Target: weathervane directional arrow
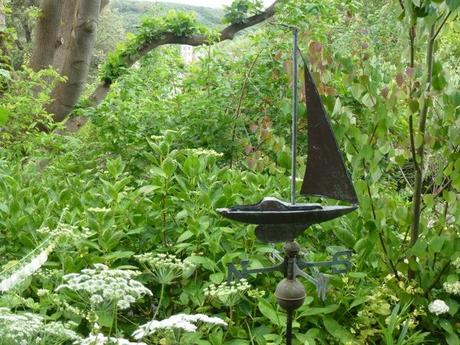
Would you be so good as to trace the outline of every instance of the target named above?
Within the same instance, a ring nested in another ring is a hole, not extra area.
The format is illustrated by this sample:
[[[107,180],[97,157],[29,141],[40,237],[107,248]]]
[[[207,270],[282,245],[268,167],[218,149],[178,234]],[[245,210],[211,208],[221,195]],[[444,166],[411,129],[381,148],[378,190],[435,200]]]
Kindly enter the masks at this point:
[[[301,276],[305,278],[316,286],[319,297],[323,300],[325,300],[329,278],[324,274],[318,271],[318,267],[331,267],[331,274],[339,274],[348,272],[352,266],[350,260],[352,253],[351,251],[340,251],[333,255],[332,260],[315,262],[311,261],[305,261],[298,257],[294,258],[292,262],[295,276]],[[229,284],[233,281],[247,278],[250,275],[262,273],[281,272],[286,276],[291,257],[283,257],[275,251],[271,254],[274,258],[281,261],[279,264],[269,267],[249,269],[249,265],[250,261],[246,259],[241,261],[241,268],[239,271],[234,263],[228,263],[227,266],[228,270],[227,281]],[[310,275],[303,270],[306,268],[312,268],[313,270],[312,275]]]

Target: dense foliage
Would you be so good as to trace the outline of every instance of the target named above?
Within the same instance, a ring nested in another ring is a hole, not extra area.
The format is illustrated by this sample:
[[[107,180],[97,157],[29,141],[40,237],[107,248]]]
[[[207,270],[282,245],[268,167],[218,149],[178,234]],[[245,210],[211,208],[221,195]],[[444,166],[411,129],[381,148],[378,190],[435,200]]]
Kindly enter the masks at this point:
[[[193,12],[197,15],[197,20],[203,25],[210,27],[222,26],[221,19],[223,16],[223,11],[218,8],[212,8],[165,2],[155,2],[139,0],[131,1],[116,0],[110,3],[111,7],[119,12],[123,17],[126,30],[130,32],[135,32],[141,18],[150,15],[165,15],[169,10],[173,10],[185,12]]]
[[[100,72],[104,78],[118,78],[106,100],[97,108],[79,108],[75,112],[91,120],[79,133],[68,135],[40,132],[40,123],[49,119],[43,107],[49,100],[50,83],[59,77],[49,70],[36,74],[25,69],[14,73],[0,101],[0,344],[130,344],[141,344],[265,345],[282,343],[287,315],[277,307],[272,293],[281,275],[261,275],[231,286],[224,284],[228,262],[251,258],[251,267],[272,266],[271,252],[283,250],[257,241],[252,227],[228,221],[216,214],[217,207],[254,203],[268,195],[288,200],[290,159],[289,145],[291,61],[291,33],[280,25],[265,25],[233,41],[195,49],[196,61],[186,66],[175,48],[163,47],[145,57],[134,69],[120,63],[120,57],[164,31],[193,33],[205,30],[191,15],[171,12],[165,16],[145,19],[136,34],[110,56]],[[299,26],[301,51],[311,66],[360,200],[360,210],[346,217],[309,228],[299,240],[307,259],[320,261],[345,248],[353,250],[351,273],[331,277],[326,301],[319,300],[314,286],[306,281],[307,300],[294,317],[295,344],[460,344],[460,225],[460,130],[458,0],[373,2],[316,0],[281,2],[275,22]],[[300,104],[298,176],[304,172],[307,110]],[[257,1],[237,1],[227,11],[233,23],[243,20],[249,11],[258,11]],[[420,226],[415,239],[413,230],[417,175],[422,168]],[[28,330],[14,338],[18,328]]]

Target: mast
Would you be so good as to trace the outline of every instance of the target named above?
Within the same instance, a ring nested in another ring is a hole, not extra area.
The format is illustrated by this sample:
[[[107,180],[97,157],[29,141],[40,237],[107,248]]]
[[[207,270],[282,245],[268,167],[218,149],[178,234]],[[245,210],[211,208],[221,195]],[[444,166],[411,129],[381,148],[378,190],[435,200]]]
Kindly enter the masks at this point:
[[[293,66],[292,103],[292,113],[291,136],[291,204],[294,205],[296,204],[296,167],[297,145],[297,133],[298,91],[298,59],[297,61],[298,53],[298,28],[294,27],[293,30]]]

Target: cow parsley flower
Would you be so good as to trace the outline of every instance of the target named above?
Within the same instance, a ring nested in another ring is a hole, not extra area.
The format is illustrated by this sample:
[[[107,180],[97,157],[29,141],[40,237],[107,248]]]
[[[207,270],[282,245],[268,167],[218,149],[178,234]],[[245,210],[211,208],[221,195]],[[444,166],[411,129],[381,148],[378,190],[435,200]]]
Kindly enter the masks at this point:
[[[204,291],[205,296],[213,299],[217,299],[223,304],[227,306],[233,306],[237,304],[243,296],[246,293],[251,290],[251,287],[245,278],[238,281],[234,281],[230,283],[223,283],[219,285],[212,284],[205,288]]]
[[[79,341],[75,341],[73,345],[148,345],[142,342],[130,342],[129,340],[122,338],[111,337],[107,337],[102,334],[94,334],[92,333],[86,338]]]
[[[449,306],[442,300],[436,299],[428,305],[428,310],[432,313],[436,315],[440,315],[449,312]]]
[[[216,157],[222,157],[223,155],[224,154],[211,149],[206,149],[200,148],[196,149],[191,148],[187,149],[183,149],[182,151],[186,153],[189,153],[196,156]]]
[[[447,282],[443,284],[443,287],[446,292],[450,294],[460,296],[460,281],[456,281],[458,282],[451,283],[447,283]]]
[[[152,335],[157,331],[178,329],[182,330],[186,332],[195,332],[199,326],[195,324],[199,322],[214,325],[227,326],[227,323],[221,319],[217,317],[210,317],[206,315],[202,314],[186,315],[188,314],[178,314],[170,317],[161,321],[157,320],[153,320],[141,326],[132,334],[135,339],[140,339],[144,337]]]
[[[455,259],[452,263],[453,266],[458,270],[460,270],[460,257],[459,257]]]
[[[4,343],[13,345],[30,344],[32,341],[38,334],[43,326],[43,319],[38,315],[27,313],[16,314],[11,312],[8,308],[0,308],[0,338]]]
[[[66,340],[77,341],[81,340],[81,337],[74,331],[70,328],[69,324],[64,324],[60,322],[51,322],[44,325],[42,330],[43,338],[47,339],[49,343],[55,343],[59,340],[64,341]],[[51,341],[53,338],[54,342]]]
[[[25,344],[32,345],[47,343],[61,343],[67,340],[76,341],[81,339],[78,335],[65,324],[58,322],[51,322],[45,325],[43,318],[38,315],[30,313],[13,313],[7,308],[0,308],[0,341],[2,344],[17,345],[21,345]]]
[[[107,213],[111,211],[111,209],[110,208],[106,208],[92,207],[94,208],[90,208],[86,209],[90,212],[97,213]]]
[[[48,259],[48,256],[53,249],[55,245],[50,244],[43,250],[37,255],[31,259],[29,263],[25,264],[7,277],[0,281],[0,292],[6,292],[12,289],[19,284],[25,280],[39,270]]]
[[[100,306],[103,302],[115,303],[119,309],[127,309],[138,299],[145,295],[152,295],[152,292],[139,282],[131,278],[139,274],[138,272],[129,270],[110,269],[106,266],[102,264],[95,264],[93,269],[83,269],[80,274],[76,273],[68,274],[63,277],[64,283],[57,287],[56,291],[67,289],[77,292],[90,302],[94,306]]]
[[[135,256],[140,263],[144,264],[149,271],[150,271],[154,278],[159,284],[166,285],[170,284],[181,277],[189,277],[195,269],[195,265],[184,260],[182,260],[171,254],[151,253],[147,253],[145,254],[137,255]]]

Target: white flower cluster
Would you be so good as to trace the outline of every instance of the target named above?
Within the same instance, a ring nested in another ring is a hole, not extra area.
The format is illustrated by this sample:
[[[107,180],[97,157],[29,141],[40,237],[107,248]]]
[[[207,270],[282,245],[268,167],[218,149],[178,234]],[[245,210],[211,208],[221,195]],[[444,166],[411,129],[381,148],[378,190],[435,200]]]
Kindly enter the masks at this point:
[[[223,283],[219,285],[212,284],[204,289],[204,293],[206,297],[215,298],[219,299],[224,305],[231,306],[235,305],[245,293],[252,289],[246,279],[242,279],[238,281],[234,281],[230,283]]]
[[[82,339],[76,332],[69,328],[69,326],[64,324],[60,322],[52,322],[44,325],[43,328],[42,333],[48,338],[67,340],[78,341]],[[79,325],[75,324],[74,327]]]
[[[436,315],[440,315],[449,312],[449,306],[442,300],[436,299],[428,305],[428,310],[432,313]]]
[[[458,270],[460,270],[460,257],[459,257],[455,259],[452,263],[453,266]]]
[[[41,316],[30,313],[23,313],[17,314],[13,313],[7,308],[0,308],[0,341],[2,344],[17,345],[32,345],[39,344],[43,341],[60,340],[68,340],[77,341],[81,338],[72,330],[67,327],[63,324],[58,322],[53,322],[46,324]]]
[[[74,342],[74,345],[148,345],[142,342],[131,342],[128,340],[123,338],[107,337],[102,334],[90,334],[87,338],[77,341]]]
[[[95,264],[93,269],[85,269],[79,274],[76,273],[65,275],[63,279],[65,283],[57,287],[56,292],[66,288],[79,293],[83,293],[89,297],[89,301],[94,305],[98,305],[104,302],[116,303],[117,307],[123,310],[129,308],[131,304],[144,295],[152,295],[152,292],[139,282],[131,278],[138,275],[138,272],[129,270],[109,269],[106,265],[100,264]]]
[[[55,228],[51,229],[48,227],[43,227],[37,230],[38,233],[45,235],[54,240],[55,243],[60,244],[61,239],[73,239],[73,240],[87,237],[91,234],[89,228],[84,227],[80,228],[76,226],[59,221]]]
[[[86,209],[90,212],[97,213],[107,213],[111,211],[111,209],[109,208],[103,208],[96,207],[92,208],[90,208]]]
[[[192,274],[196,267],[195,265],[184,260],[182,260],[171,254],[151,253],[140,254],[135,256],[139,262],[146,264],[156,281],[161,284],[169,284],[181,277],[188,277]]]
[[[19,284],[39,270],[43,264],[47,261],[49,253],[53,250],[54,246],[55,245],[51,244],[36,256],[28,263],[24,265],[15,271],[8,277],[0,281],[0,292],[6,292],[10,290]]]
[[[220,153],[214,150],[200,148],[196,149],[190,148],[189,149],[185,149],[182,151],[190,153],[194,155],[200,156],[215,157],[222,157],[224,153]]]
[[[5,343],[14,345],[18,344],[28,344],[32,339],[38,335],[43,325],[43,320],[40,316],[29,313],[15,314],[6,308],[0,308],[0,339]]]
[[[458,282],[451,283],[447,283],[447,282],[443,284],[443,287],[446,292],[450,294],[460,296],[460,281],[456,281]]]
[[[189,315],[185,314],[178,314],[170,317],[161,321],[153,320],[141,326],[132,334],[135,339],[140,339],[147,336],[151,335],[160,330],[165,330],[180,329],[187,332],[195,332],[198,327],[195,323],[200,322],[215,325],[223,326],[227,326],[227,323],[221,319],[217,317],[210,317],[206,315],[202,314]]]

